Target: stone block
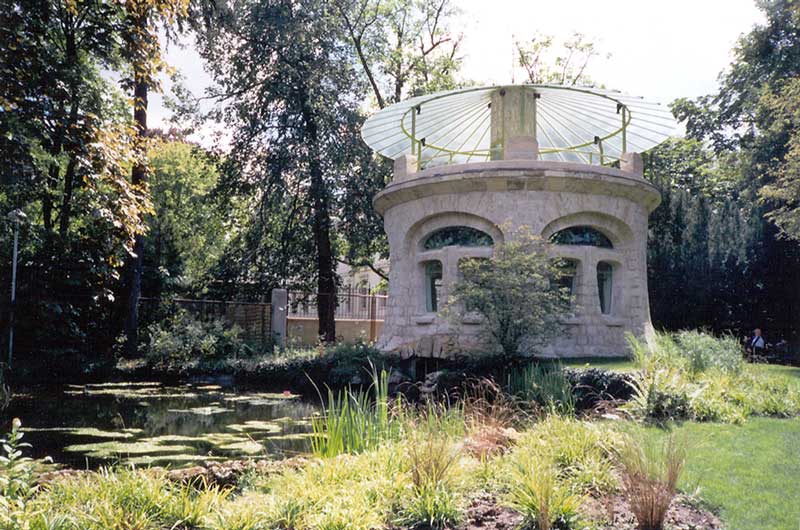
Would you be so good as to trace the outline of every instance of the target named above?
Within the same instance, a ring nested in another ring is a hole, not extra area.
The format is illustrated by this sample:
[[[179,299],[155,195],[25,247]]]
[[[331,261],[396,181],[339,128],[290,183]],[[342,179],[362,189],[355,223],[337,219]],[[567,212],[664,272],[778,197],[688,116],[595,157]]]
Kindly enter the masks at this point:
[[[401,182],[413,178],[413,174],[417,173],[418,169],[418,161],[416,156],[408,154],[405,154],[394,160],[394,175],[393,182]]]
[[[526,136],[507,138],[505,148],[504,160],[537,160],[539,151],[538,142],[534,137]]]
[[[623,153],[620,163],[620,169],[638,176],[643,176],[643,161],[640,153],[630,152],[628,153]]]

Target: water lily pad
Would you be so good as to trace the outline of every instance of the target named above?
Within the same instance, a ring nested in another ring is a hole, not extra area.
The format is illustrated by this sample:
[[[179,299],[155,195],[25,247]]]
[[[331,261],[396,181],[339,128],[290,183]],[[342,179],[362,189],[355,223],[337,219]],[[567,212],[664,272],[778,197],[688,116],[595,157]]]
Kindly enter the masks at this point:
[[[24,432],[57,432],[70,435],[110,439],[129,439],[143,430],[132,428],[108,431],[92,427],[66,427],[44,428],[37,428],[24,428]]]
[[[187,409],[168,409],[168,412],[175,413],[200,415],[205,416],[218,414],[228,412],[230,412],[230,409],[225,408],[217,406],[207,406],[203,407],[198,407]]]
[[[218,449],[226,451],[230,451],[247,454],[255,454],[264,453],[265,449],[263,445],[253,440],[245,440],[243,441],[219,445]]]
[[[177,454],[175,455],[146,455],[134,457],[125,460],[125,463],[136,466],[144,466],[157,465],[168,466],[172,464],[181,465],[204,462],[224,460],[226,457],[221,457],[205,455],[191,454]]]
[[[174,453],[185,453],[192,452],[194,448],[183,445],[164,445],[143,441],[139,441],[127,443],[116,441],[108,441],[99,443],[81,444],[71,445],[64,448],[64,452],[72,452],[83,453],[87,456],[94,458],[109,458],[117,455],[134,454],[140,455],[145,454]]]
[[[271,433],[278,433],[282,432],[283,428],[282,426],[270,421],[250,420],[243,423],[237,424],[232,424],[227,426],[227,429],[237,432],[248,432]]]
[[[179,398],[188,399],[198,397],[196,393],[188,392],[178,388],[170,389],[162,387],[114,387],[92,388],[87,386],[80,390],[65,390],[63,394],[71,396],[111,396],[123,399],[166,399]]]
[[[280,402],[286,400],[295,399],[300,396],[296,394],[286,393],[273,393],[264,392],[260,393],[256,393],[233,395],[227,395],[224,397],[225,401],[238,402],[251,402],[256,401],[273,403],[274,402]]]

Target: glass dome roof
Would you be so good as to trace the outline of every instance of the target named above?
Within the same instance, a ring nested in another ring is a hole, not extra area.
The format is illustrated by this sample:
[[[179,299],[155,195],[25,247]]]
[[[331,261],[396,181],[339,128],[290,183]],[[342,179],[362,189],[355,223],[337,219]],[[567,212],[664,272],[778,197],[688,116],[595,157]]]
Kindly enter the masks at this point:
[[[534,120],[540,160],[598,164],[609,164],[618,160],[625,151],[645,152],[678,132],[677,124],[670,111],[661,105],[619,92],[591,87],[572,87],[557,85],[510,85],[466,88],[415,97],[382,109],[369,118],[362,127],[362,137],[371,148],[388,158],[395,159],[405,154],[416,154],[422,167],[446,164],[477,162],[491,159],[491,103],[493,93],[504,88],[522,87],[535,93],[536,107]]]

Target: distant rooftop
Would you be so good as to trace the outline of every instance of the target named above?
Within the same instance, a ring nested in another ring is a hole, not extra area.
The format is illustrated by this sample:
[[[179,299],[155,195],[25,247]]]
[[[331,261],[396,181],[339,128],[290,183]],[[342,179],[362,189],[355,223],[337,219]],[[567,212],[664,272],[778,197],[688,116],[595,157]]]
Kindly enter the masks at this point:
[[[591,87],[573,87],[557,85],[509,85],[505,86],[473,87],[415,97],[382,109],[367,120],[362,129],[362,135],[367,144],[377,152],[391,159],[410,154],[418,157],[420,167],[476,162],[503,159],[508,137],[527,136],[538,140],[538,160],[610,165],[618,161],[625,152],[645,152],[679,131],[671,112],[661,105],[619,92]]]

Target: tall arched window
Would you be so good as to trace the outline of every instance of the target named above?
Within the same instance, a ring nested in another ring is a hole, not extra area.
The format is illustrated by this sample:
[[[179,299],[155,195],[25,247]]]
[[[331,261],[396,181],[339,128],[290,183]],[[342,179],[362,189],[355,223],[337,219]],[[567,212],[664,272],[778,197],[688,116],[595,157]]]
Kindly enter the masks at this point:
[[[609,262],[600,261],[597,266],[597,280],[601,312],[604,314],[610,314],[612,307],[613,279],[613,267]]]
[[[613,244],[607,236],[601,232],[589,226],[574,226],[558,231],[549,238],[549,242],[560,245],[578,245],[591,246],[605,248],[613,248]]]
[[[438,312],[438,298],[442,285],[442,263],[437,260],[423,262],[425,281],[425,308],[427,312]]]
[[[426,238],[423,244],[424,250],[434,250],[449,246],[460,246],[471,247],[492,246],[494,242],[490,235],[480,230],[465,226],[450,226],[438,230],[434,232]]]

